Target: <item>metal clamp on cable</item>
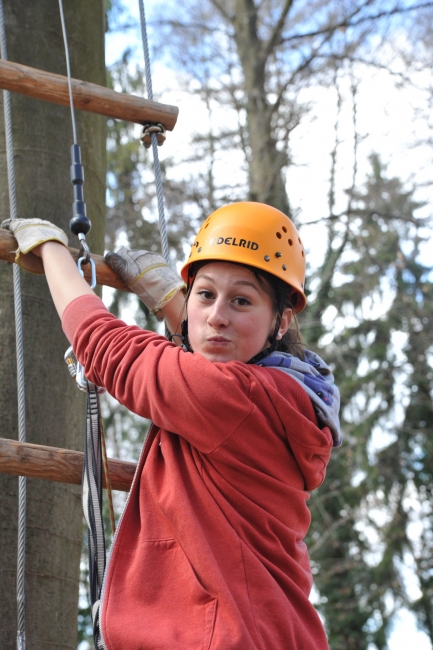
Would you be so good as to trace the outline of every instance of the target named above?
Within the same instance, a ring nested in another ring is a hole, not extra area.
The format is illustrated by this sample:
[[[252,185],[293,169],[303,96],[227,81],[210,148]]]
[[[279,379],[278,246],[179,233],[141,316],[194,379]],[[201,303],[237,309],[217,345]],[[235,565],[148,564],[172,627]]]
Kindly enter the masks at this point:
[[[162,146],[166,139],[166,130],[164,126],[160,123],[148,123],[143,125],[143,130],[141,138],[141,141],[146,148],[150,148],[152,141],[152,137],[151,137],[153,133],[157,135],[157,140],[158,146]]]

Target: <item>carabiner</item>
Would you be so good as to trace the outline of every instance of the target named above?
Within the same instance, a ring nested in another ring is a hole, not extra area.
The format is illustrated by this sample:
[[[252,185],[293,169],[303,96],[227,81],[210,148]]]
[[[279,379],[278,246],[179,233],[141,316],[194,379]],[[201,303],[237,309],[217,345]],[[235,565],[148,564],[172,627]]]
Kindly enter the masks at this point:
[[[75,379],[77,387],[83,392],[88,392],[88,390],[92,390],[96,387],[92,382],[88,381],[85,375],[83,366],[77,360],[74,352],[72,346],[70,346],[65,353],[64,358],[69,370],[71,377]],[[98,394],[104,393],[106,390],[104,387],[96,386]]]
[[[96,276],[96,268],[94,260],[90,257],[87,261],[85,256],[78,258],[77,266],[79,271],[83,278],[84,276],[84,272],[82,268],[82,264],[90,263],[91,271],[91,275],[90,288],[94,289],[97,283]]]

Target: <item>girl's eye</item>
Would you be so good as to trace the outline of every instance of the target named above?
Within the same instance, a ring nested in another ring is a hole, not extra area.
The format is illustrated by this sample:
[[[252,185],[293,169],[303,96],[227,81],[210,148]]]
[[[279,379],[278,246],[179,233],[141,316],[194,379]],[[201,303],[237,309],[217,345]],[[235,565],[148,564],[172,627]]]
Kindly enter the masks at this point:
[[[197,294],[206,300],[209,300],[213,298],[213,295],[211,291],[205,290],[199,290]]]
[[[240,306],[246,306],[251,304],[249,300],[243,297],[239,297],[235,299],[236,304]]]

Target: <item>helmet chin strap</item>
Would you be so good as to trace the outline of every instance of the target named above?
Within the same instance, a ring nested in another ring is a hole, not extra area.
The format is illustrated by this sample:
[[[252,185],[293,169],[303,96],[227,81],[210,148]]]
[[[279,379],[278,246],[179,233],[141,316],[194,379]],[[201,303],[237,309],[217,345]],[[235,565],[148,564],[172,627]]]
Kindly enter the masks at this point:
[[[187,316],[181,323],[181,334],[176,333],[171,335],[168,340],[173,341],[174,338],[180,339],[182,347],[184,351],[194,353],[194,351],[191,346],[189,342],[188,335],[188,321]],[[187,290],[185,306],[186,306],[188,301],[189,295],[191,291],[194,279],[193,270],[193,266],[188,269],[188,275]]]
[[[170,334],[169,339],[172,343],[174,339],[180,339],[182,347],[184,351],[194,353],[194,351],[190,345],[188,338],[188,323],[186,318],[181,324],[181,332],[179,335],[178,333]]]
[[[184,351],[193,353],[194,352],[189,342],[188,335],[188,322],[186,318],[181,324],[181,334],[174,334],[170,336],[171,342],[175,338],[179,338],[183,347]]]

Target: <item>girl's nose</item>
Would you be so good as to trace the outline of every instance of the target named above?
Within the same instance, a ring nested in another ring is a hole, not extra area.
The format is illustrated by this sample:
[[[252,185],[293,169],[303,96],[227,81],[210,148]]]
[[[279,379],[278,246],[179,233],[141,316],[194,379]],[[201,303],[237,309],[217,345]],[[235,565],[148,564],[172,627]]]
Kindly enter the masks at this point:
[[[218,328],[227,326],[229,322],[228,315],[228,308],[226,304],[221,300],[217,299],[213,305],[210,311],[207,319],[209,324],[210,325],[215,328]]]

